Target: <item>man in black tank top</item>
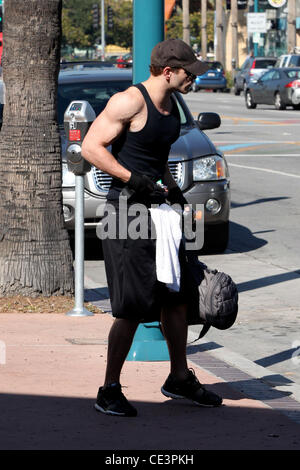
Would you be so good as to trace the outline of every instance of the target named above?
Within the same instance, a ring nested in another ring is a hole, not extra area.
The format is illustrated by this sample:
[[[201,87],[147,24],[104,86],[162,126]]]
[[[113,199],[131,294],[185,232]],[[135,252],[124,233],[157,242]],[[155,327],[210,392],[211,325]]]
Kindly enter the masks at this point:
[[[113,96],[104,110],[93,123],[82,145],[82,154],[92,164],[113,177],[112,184],[107,198],[118,216],[121,210],[120,195],[127,196],[127,204],[142,203],[148,212],[148,231],[151,223],[148,208],[154,203],[179,203],[183,209],[187,202],[168,169],[168,156],[171,145],[178,138],[180,131],[180,116],[172,94],[176,90],[184,94],[190,90],[193,80],[207,70],[206,64],[197,60],[192,49],[180,39],[170,39],[156,44],[151,55],[150,76],[147,80]],[[173,398],[188,398],[202,406],[220,406],[222,399],[202,386],[187,365],[186,348],[188,322],[187,311],[189,288],[185,273],[183,245],[180,249],[181,283],[179,292],[172,292],[156,278],[155,253],[155,240],[126,238],[117,235],[102,240],[105,265],[114,321],[109,335],[107,365],[104,386],[99,388],[95,409],[104,413],[119,416],[136,416],[137,412],[121,392],[120,373],[132,343],[138,324],[156,321],[160,321],[169,348],[171,367],[170,374],[161,390],[164,395]],[[158,179],[167,187],[167,191],[157,184]],[[112,153],[106,149],[112,143]],[[134,217],[127,216],[127,224]]]

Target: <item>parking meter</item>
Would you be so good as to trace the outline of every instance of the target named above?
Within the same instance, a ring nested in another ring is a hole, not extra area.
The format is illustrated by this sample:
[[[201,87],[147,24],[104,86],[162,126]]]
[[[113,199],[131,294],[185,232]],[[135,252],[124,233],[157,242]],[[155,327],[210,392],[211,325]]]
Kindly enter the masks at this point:
[[[73,309],[66,314],[70,316],[92,316],[93,314],[84,307],[84,178],[85,174],[91,170],[91,165],[82,157],[81,150],[83,140],[87,133],[90,126],[96,117],[95,113],[91,105],[86,101],[72,101],[65,112],[64,117],[64,128],[68,142],[67,149],[67,159],[68,169],[75,174],[75,268],[75,305]]]
[[[64,116],[64,128],[68,142],[67,149],[67,162],[69,171],[72,171],[75,175],[82,176],[89,172],[92,166],[81,156],[81,146],[84,138],[87,133],[90,126],[97,116],[88,101],[72,101],[66,110]]]
[[[234,58],[232,58],[232,69],[235,70],[236,68],[236,59]]]

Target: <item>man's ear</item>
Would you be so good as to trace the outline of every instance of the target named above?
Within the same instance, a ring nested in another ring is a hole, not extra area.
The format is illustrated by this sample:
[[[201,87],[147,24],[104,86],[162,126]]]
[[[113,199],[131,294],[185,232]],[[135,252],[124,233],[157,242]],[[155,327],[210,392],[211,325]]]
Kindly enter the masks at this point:
[[[167,81],[169,82],[171,77],[172,68],[168,66],[166,66],[163,70],[163,74]]]

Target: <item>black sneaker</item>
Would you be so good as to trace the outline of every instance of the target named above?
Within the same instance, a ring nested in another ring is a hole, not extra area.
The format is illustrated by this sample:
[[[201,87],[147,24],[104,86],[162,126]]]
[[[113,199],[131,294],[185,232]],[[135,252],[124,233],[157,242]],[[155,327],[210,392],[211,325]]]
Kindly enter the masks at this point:
[[[104,387],[100,387],[98,393],[96,402],[94,406],[96,410],[106,414],[118,416],[123,416],[132,417],[137,415],[137,411],[128,401],[122,392],[120,384],[115,384]]]
[[[186,398],[191,400],[195,403],[201,406],[208,407],[214,407],[222,405],[222,398],[210,391],[206,390],[202,384],[197,379],[193,370],[189,370],[189,376],[186,380],[182,381],[175,380],[170,374],[160,391],[166,396],[175,399],[181,399]]]

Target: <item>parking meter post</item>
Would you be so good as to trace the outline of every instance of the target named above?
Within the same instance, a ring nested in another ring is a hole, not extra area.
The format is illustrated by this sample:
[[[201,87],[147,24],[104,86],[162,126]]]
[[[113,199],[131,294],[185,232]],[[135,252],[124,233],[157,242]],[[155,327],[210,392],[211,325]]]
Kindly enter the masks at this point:
[[[94,111],[90,104],[86,101],[74,101],[69,104],[64,116],[64,124],[66,135],[68,140],[67,153],[67,157],[68,169],[75,174],[75,304],[73,309],[66,314],[69,316],[93,316],[93,313],[88,310],[84,307],[84,176],[91,169],[91,165],[81,156],[81,146],[84,138],[89,128],[96,116]]]
[[[84,307],[84,175],[76,175],[75,178],[75,304],[73,309],[66,314],[69,316],[91,316],[95,315]]]

